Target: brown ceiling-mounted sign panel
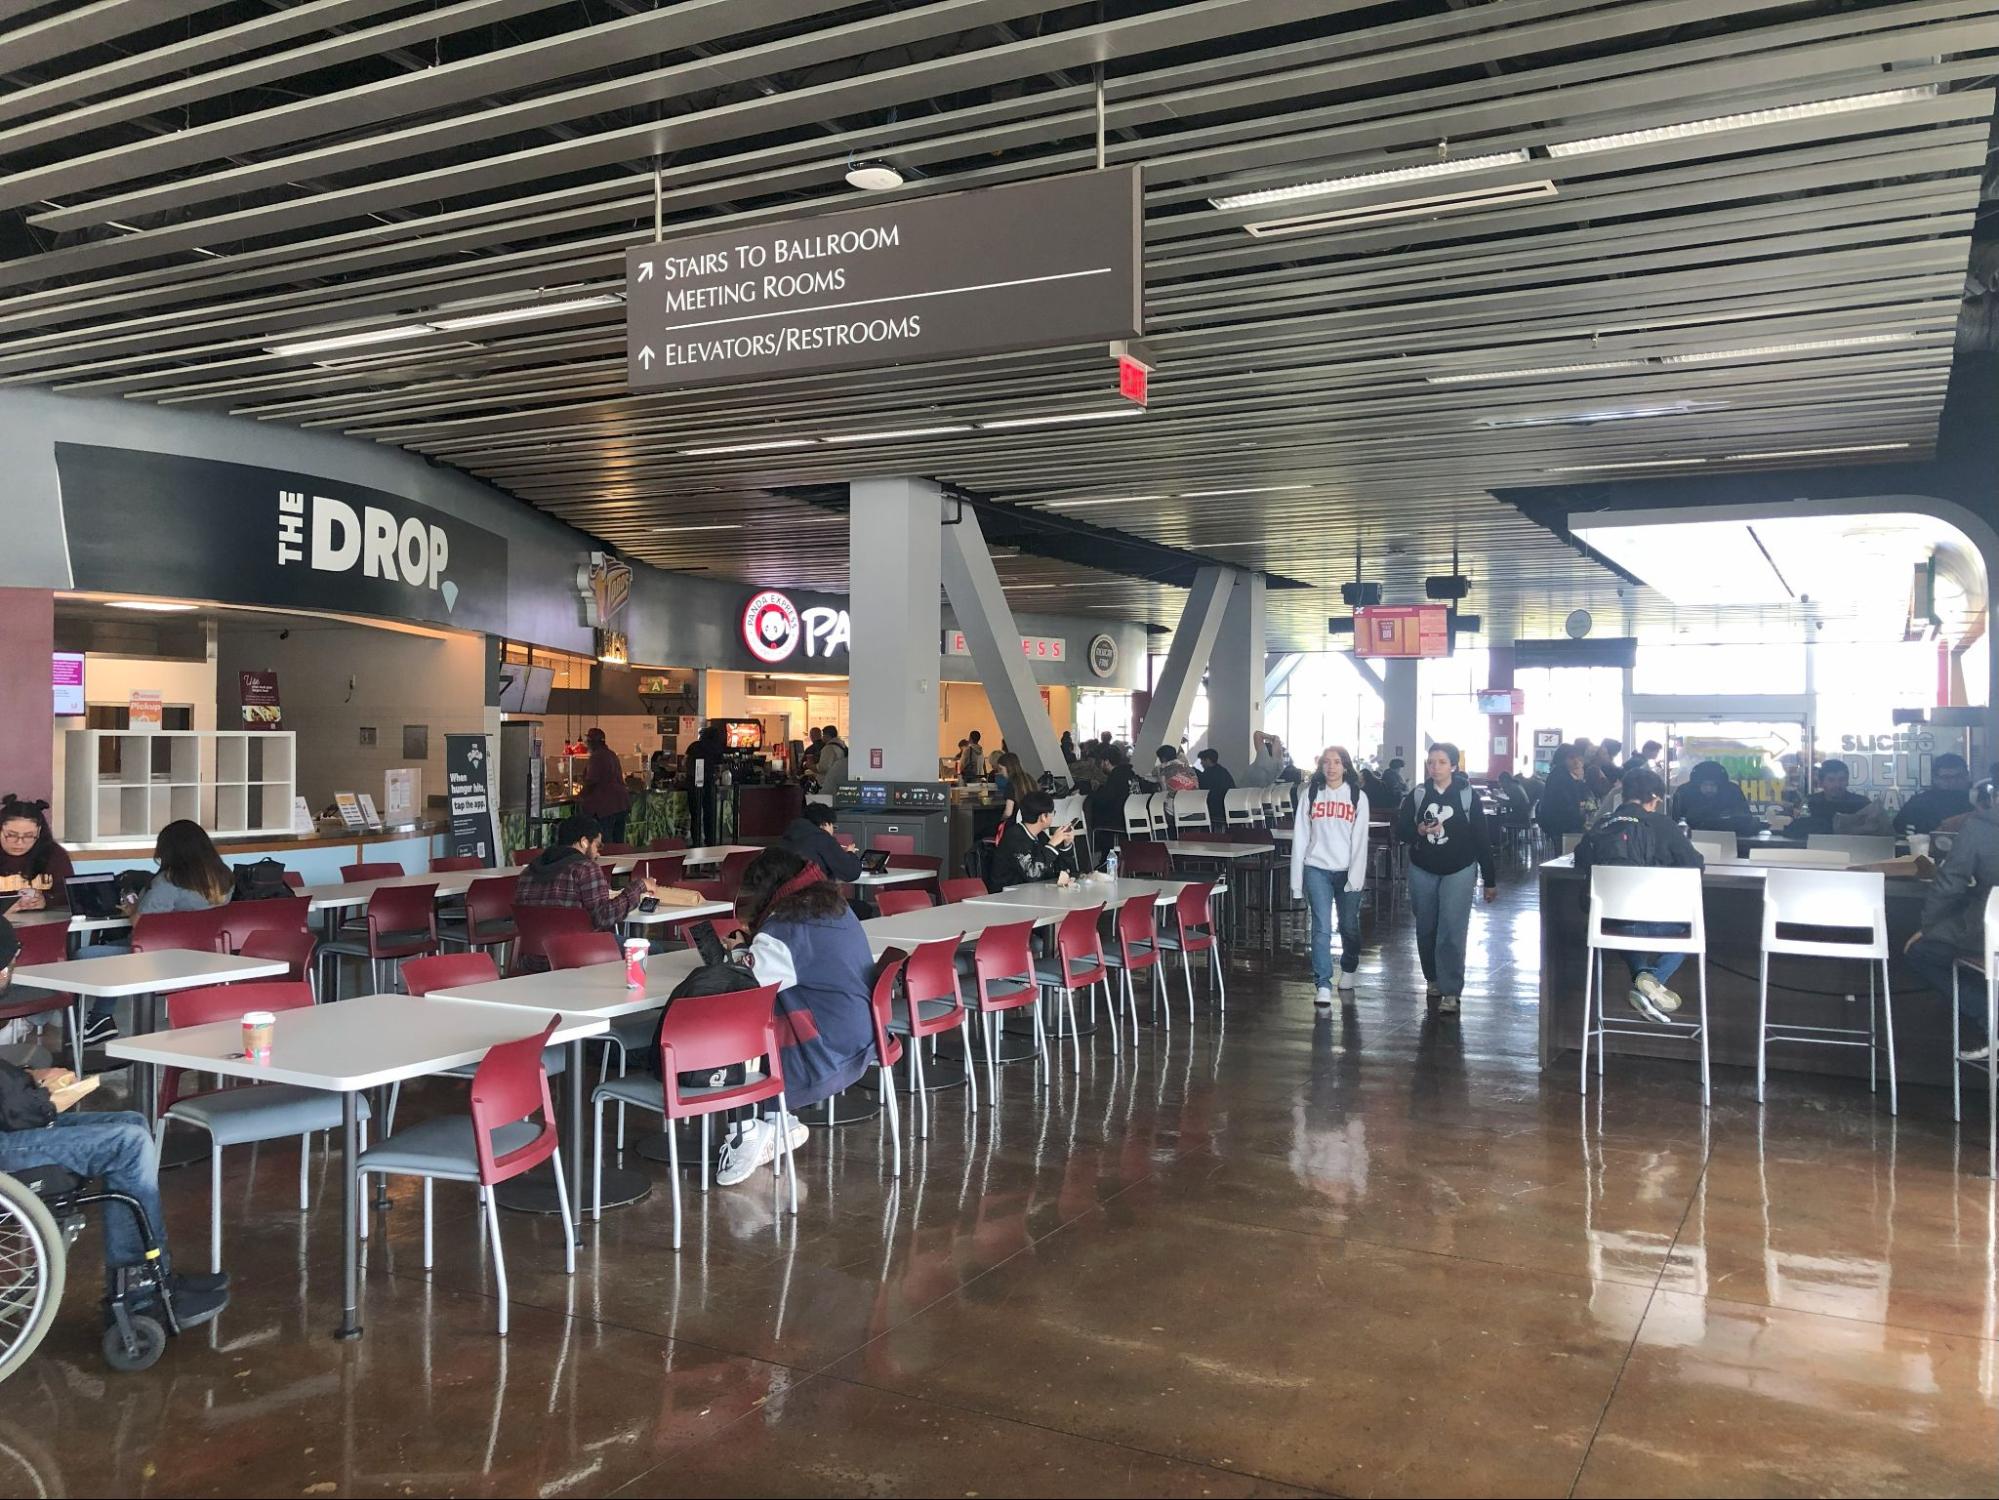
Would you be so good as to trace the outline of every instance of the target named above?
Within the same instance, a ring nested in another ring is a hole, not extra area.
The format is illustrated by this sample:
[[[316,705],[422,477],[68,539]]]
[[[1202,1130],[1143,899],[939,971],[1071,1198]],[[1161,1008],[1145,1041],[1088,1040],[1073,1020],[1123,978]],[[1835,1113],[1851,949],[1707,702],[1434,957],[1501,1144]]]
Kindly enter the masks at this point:
[[[937,360],[1133,337],[1142,333],[1141,200],[1138,169],[1122,168],[934,197],[909,199],[805,220],[671,240],[627,251],[627,381],[632,388],[657,389]]]

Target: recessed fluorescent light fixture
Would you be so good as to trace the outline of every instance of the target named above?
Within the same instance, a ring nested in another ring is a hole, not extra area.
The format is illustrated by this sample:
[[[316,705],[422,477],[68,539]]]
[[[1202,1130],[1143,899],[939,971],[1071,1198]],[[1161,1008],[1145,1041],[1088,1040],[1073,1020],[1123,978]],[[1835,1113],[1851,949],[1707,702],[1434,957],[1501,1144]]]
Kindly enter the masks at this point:
[[[1212,198],[1212,207],[1225,211],[1337,194],[1523,164],[1530,159],[1528,151],[1521,149],[1388,169]]]
[[[1171,497],[1161,494],[1110,498],[1096,498],[1039,502],[1041,508],[1054,509],[1071,509],[1161,501]]]
[[[1548,473],[1569,473],[1697,466],[1709,462],[1704,457],[1645,461],[1616,462],[1562,466],[1547,469]]]
[[[108,607],[130,611],[165,614],[191,612],[196,608],[195,604],[176,602],[130,599],[107,601]]]
[[[1060,587],[1060,585],[1052,583],[1024,583],[1002,582],[1002,588],[1009,591],[1030,590],[1045,590]]]
[[[1210,498],[1256,494],[1299,491],[1309,489],[1309,483],[1258,486],[1183,492],[1177,497],[1183,499]]]
[[[595,295],[437,319],[429,325],[441,331],[460,331],[621,305],[622,299],[614,294],[606,293]]]
[[[1758,110],[1552,144],[1547,148],[1551,157],[1560,158],[1740,130],[1793,121],[1916,102],[1936,96],[1934,84]]]
[[[1878,334],[1849,336],[1798,342],[1686,353],[1662,356],[1659,362],[1666,365],[1690,364],[1735,359],[1881,345],[1906,340],[1914,335],[1908,331],[1896,331]]]
[[[650,529],[655,534],[670,534],[700,532],[729,531],[742,529],[742,523],[705,523],[701,524],[656,526]]]
[[[279,357],[314,354],[389,342],[421,336],[435,331],[426,322],[356,332],[269,346],[266,352]]]
[[[972,428],[968,425],[959,424],[828,436],[821,441],[831,444],[837,444],[902,439],[969,432]]]
[[[1856,453],[1905,450],[1911,446],[1908,442],[1889,442],[1885,443],[1847,445],[1729,455],[1715,461],[1720,462],[1739,462],[1837,455]]]
[[[1133,406],[1099,411],[989,420],[975,424],[982,430],[995,430],[1123,418],[1143,415],[1144,408]]]
[[[681,450],[681,456],[699,456],[770,451],[814,446],[817,440],[810,438],[787,438],[732,444],[710,446]]]
[[[1727,402],[1680,401],[1663,404],[1603,409],[1574,413],[1554,413],[1480,419],[1474,426],[1486,429],[1501,429],[1594,424],[1661,416],[1681,415],[1724,408]]]
[[[1643,357],[1529,368],[1455,373],[1426,377],[1426,383],[1442,385],[1565,374],[1643,368],[1651,362]]]
[[[1356,227],[1414,217],[1423,217],[1502,206],[1558,196],[1558,190],[1552,180],[1543,179],[1527,183],[1506,185],[1400,200],[1383,204],[1365,205],[1243,224],[1245,231],[1254,237],[1274,237],[1337,228]]]

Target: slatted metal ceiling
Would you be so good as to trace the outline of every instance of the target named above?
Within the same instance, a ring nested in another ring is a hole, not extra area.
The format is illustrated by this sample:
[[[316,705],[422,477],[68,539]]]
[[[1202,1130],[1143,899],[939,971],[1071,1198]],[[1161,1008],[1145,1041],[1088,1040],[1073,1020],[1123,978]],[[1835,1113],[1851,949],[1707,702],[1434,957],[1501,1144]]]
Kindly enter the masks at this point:
[[[1314,585],[1271,595],[1273,645],[1315,647],[1354,558],[1406,600],[1459,549],[1490,639],[1546,631],[1578,604],[1622,625],[1670,627],[1671,610],[1489,497],[1491,488],[1648,473],[1592,467],[1700,459],[1725,472],[1817,447],[1873,450],[1766,461],[1781,466],[1924,457],[1935,438],[1990,126],[1999,4],[1520,0],[1499,4],[1277,0],[1042,6],[986,0],[832,6],[800,0],[496,0],[26,6],[0,6],[0,378],[348,432],[458,465],[652,562],[760,583],[844,588],[844,529],[798,495],[864,473],[905,472]],[[1114,407],[1113,372],[1100,347],[632,398],[623,391],[622,310],[603,308],[311,357],[270,354],[276,344],[613,288],[628,245],[652,238],[655,162],[668,233],[779,220],[856,201],[841,176],[851,154],[893,160],[919,195],[1091,166],[1095,63],[1104,63],[1108,161],[1144,167],[1148,325],[1159,363],[1150,411],[1124,420],[733,455],[688,455],[687,449]],[[1000,566],[1020,608],[1087,608],[1171,623],[1180,595],[1167,584],[1035,555],[1031,533]],[[1549,153],[1577,139],[1893,90],[1903,102],[1576,154]],[[1293,235],[1253,237],[1243,226],[1315,211],[1387,208],[1430,193],[1540,184],[1553,191],[1462,212],[1377,217]],[[1450,176],[1224,211],[1210,201],[1230,194],[1505,152],[1530,159]]]

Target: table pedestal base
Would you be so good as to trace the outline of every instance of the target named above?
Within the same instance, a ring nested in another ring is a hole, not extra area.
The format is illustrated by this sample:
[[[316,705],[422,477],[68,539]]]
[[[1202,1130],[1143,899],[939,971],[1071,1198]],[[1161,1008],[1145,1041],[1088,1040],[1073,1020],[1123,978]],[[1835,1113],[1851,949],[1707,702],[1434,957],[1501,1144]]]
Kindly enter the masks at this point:
[[[857,1084],[844,1092],[818,1104],[795,1111],[796,1117],[807,1126],[837,1128],[878,1118],[882,1112],[882,1104],[876,1095]]]
[[[557,1214],[560,1207],[552,1170],[543,1166],[499,1185],[495,1190],[496,1199],[502,1208],[525,1213]],[[606,1164],[603,1175],[602,1207],[620,1207],[643,1200],[652,1190],[651,1180],[643,1173]],[[580,1222],[597,1202],[591,1182],[568,1183],[572,1217]]]

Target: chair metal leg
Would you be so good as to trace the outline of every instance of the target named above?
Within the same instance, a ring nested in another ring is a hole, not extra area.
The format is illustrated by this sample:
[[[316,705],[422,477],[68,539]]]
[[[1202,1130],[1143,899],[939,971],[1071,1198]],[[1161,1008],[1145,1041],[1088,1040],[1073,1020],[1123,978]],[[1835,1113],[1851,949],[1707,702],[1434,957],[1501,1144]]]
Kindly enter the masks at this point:
[[[912,1036],[907,1049],[912,1091],[913,1135],[918,1138],[926,1138],[929,1134],[929,1114],[923,1074],[923,1051],[920,1038]]]
[[[795,1219],[799,1213],[795,1153],[790,1142],[789,1128],[791,1117],[784,1095],[780,1093],[778,1100],[780,1111],[777,1128],[780,1136],[779,1145],[782,1152],[782,1163],[789,1187],[789,1212]]]
[[[1952,977],[1952,991],[1950,1007],[1951,1037],[1952,1118],[1954,1122],[1961,1122],[1961,1080],[1962,1064],[1957,1056],[1962,1050],[1959,1004],[1961,995],[1961,967],[1954,963]]]
[[[1080,1075],[1080,1029],[1075,1004],[1075,990],[1065,988],[1062,992],[1065,1008],[1068,1018],[1072,1057],[1072,1070]]]
[[[364,1242],[369,1236],[369,1217],[368,1206],[365,1196],[365,1170],[357,1167],[354,1173],[354,1201],[357,1220],[357,1238]]]
[[[1180,954],[1188,1003],[1188,1020],[1191,1027],[1195,1019],[1194,989],[1192,980],[1190,960],[1184,945]]]
[[[673,1207],[673,1248],[677,1251],[682,1247],[682,1197],[675,1122],[668,1118],[665,1122],[669,1153],[669,1178]]]
[[[959,1029],[968,1097],[968,1111],[975,1111],[979,1106],[979,1085],[977,1079],[978,1068],[974,1056],[972,1018],[973,1013],[967,1009],[961,1008]]]
[[[299,1209],[303,1214],[309,1207],[309,1170],[311,1146],[311,1134],[307,1133],[301,1136],[301,1147],[299,1181]]]
[[[1699,1037],[1701,1068],[1703,1109],[1711,1109],[1711,1078],[1707,990],[1704,952],[1696,955],[1699,966],[1700,1019],[1701,1028]]]
[[[996,1053],[997,1043],[998,1017],[996,1013],[989,1012],[984,1014],[986,1057],[989,1087],[989,1107],[996,1112],[999,1106],[999,1096]]]
[[[1580,1092],[1586,1098],[1588,1093],[1591,1032],[1594,1020],[1594,982],[1597,960],[1596,949],[1586,950],[1582,1045],[1580,1075]]]
[[[486,1212],[494,1261],[498,1301],[498,1333],[504,1338],[508,1332],[509,1295],[501,1236],[496,1195],[489,1192],[486,1199]],[[570,1238],[565,1231],[565,1243]]]
[[[391,1085],[385,1123],[385,1135],[392,1134],[399,1104],[401,1080],[396,1080]]]
[[[1889,985],[1887,963],[1884,959],[1881,964],[1881,1005],[1890,1096],[1890,1115],[1898,1115],[1898,1085],[1892,1010],[1892,995]],[[1873,1005],[1874,974],[1871,963],[1869,968],[1870,990],[1870,1013]]]
[[[879,1067],[880,1086],[889,1122],[893,1153],[892,1175],[899,1180],[902,1174],[902,1154],[899,1104],[896,1093],[892,1069],[885,1060]],[[968,1076],[972,1071],[968,1059]]]
[[[563,1243],[565,1251],[565,1274],[573,1276],[575,1272],[575,1225],[572,1215],[561,1151],[557,1150],[550,1159],[554,1169],[554,1178],[563,1230]]]
[[[591,1210],[593,1222],[601,1222],[603,1162],[603,1098],[599,1096],[593,1099],[592,1137],[593,1141],[593,1180]]]
[[[211,1159],[211,1192],[210,1215],[211,1245],[211,1270],[219,1273],[222,1269],[222,1150],[219,1143],[212,1142]]]
[[[1757,1086],[1756,1095],[1758,1104],[1764,1103],[1767,1065],[1766,1060],[1768,1037],[1768,979],[1769,955],[1767,951],[1759,953],[1759,965]]]

